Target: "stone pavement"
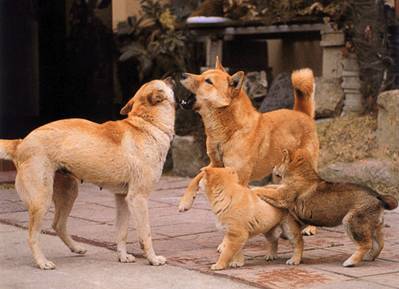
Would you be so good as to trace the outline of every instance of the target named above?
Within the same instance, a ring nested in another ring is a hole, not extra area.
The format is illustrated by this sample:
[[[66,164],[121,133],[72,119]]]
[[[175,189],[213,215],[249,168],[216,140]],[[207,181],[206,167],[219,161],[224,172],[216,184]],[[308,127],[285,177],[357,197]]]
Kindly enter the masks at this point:
[[[386,227],[385,232],[386,246],[379,258],[374,262],[366,262],[361,267],[345,268],[340,265],[353,251],[354,246],[344,233],[341,227],[328,229],[320,228],[316,236],[305,237],[305,248],[303,264],[296,266],[285,265],[285,261],[292,254],[287,240],[281,240],[279,246],[280,259],[269,263],[264,260],[264,238],[259,236],[249,241],[244,250],[247,259],[245,267],[214,272],[208,269],[217,259],[216,247],[221,242],[223,234],[215,227],[215,219],[204,196],[200,195],[196,200],[193,209],[184,213],[178,213],[177,206],[180,197],[189,180],[186,178],[163,176],[150,200],[150,215],[153,239],[156,252],[168,257],[168,264],[226,278],[261,288],[374,288],[399,288],[399,210],[385,212]],[[115,250],[114,235],[114,201],[111,193],[88,184],[82,184],[80,188],[80,194],[76,201],[69,220],[69,230],[76,240],[94,246]],[[0,223],[26,228],[28,219],[27,212],[14,189],[0,189]],[[134,227],[132,224],[129,229],[129,240],[128,249],[137,256],[141,255]],[[51,225],[54,210],[51,208],[45,219],[43,231],[48,234],[54,234]],[[57,255],[58,270],[63,267],[62,256]],[[74,261],[65,247],[65,260]],[[52,253],[47,251],[44,243],[43,248],[49,259],[53,259]],[[135,267],[134,263],[126,266]]]

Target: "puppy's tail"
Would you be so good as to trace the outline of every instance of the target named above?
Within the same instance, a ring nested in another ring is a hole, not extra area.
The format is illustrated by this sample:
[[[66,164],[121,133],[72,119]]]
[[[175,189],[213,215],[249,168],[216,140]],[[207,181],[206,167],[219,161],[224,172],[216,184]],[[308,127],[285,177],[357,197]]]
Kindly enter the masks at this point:
[[[384,209],[388,210],[392,210],[398,207],[398,200],[394,197],[390,195],[379,195],[377,198],[380,200],[383,205]]]
[[[308,115],[312,118],[314,118],[315,112],[315,103],[314,99],[315,87],[315,82],[313,72],[312,70],[308,68],[297,70],[292,73],[291,78],[293,88],[294,92],[294,110],[300,111]]]
[[[14,140],[1,140],[0,138],[0,159],[9,160],[13,160],[15,157],[16,151],[18,146],[21,142],[23,140],[18,139]]]

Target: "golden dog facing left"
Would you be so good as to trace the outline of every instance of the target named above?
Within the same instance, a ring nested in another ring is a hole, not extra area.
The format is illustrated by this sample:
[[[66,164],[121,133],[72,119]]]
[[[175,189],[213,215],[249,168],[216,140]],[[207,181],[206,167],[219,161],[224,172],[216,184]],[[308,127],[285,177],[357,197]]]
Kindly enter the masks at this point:
[[[29,216],[29,245],[37,265],[42,269],[55,269],[55,264],[46,258],[39,246],[39,237],[42,220],[53,199],[55,205],[54,230],[73,253],[84,254],[86,250],[73,241],[66,229],[67,219],[78,193],[78,180],[83,180],[108,189],[115,194],[117,213],[116,225],[117,235],[117,249],[120,262],[134,262],[134,256],[127,253],[126,246],[129,214],[134,214],[136,220],[139,242],[149,262],[153,265],[163,265],[166,261],[164,257],[156,255],[153,249],[148,214],[147,199],[155,184],[160,178],[164,162],[174,133],[175,104],[172,79],[152,81],[143,85],[120,112],[128,117],[119,121],[111,121],[100,124],[81,119],[69,119],[52,122],[36,129],[22,140],[0,140],[0,158],[13,160],[17,168],[16,185],[17,192],[28,208]]]

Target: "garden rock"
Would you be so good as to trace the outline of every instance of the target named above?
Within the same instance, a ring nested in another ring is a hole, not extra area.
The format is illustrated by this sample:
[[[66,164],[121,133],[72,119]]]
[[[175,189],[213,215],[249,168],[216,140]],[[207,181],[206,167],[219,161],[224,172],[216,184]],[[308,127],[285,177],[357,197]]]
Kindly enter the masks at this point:
[[[382,184],[386,187],[395,187],[399,186],[399,167],[392,162],[387,160],[371,159],[364,159],[366,160],[361,160],[350,163],[342,163],[344,162],[330,164],[325,167],[320,169],[320,173],[321,177],[328,181],[335,182],[345,182],[368,186],[372,188],[375,188]]]
[[[202,142],[200,142],[192,136],[175,136],[172,145],[173,172],[175,175],[192,177],[196,175],[202,167],[206,166],[209,162],[205,153]]]
[[[321,118],[332,117],[340,115],[343,106],[344,96],[344,92],[341,86],[339,78],[331,78],[317,77],[315,81],[316,83],[315,99],[316,107],[316,117]]]

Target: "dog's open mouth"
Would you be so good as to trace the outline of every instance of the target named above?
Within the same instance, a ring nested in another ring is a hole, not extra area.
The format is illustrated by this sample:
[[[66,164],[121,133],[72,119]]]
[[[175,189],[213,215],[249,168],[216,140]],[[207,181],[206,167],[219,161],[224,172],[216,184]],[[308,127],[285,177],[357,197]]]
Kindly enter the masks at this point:
[[[182,108],[185,109],[189,110],[194,108],[195,100],[196,102],[195,95],[193,94],[186,98],[180,99],[179,103]]]

